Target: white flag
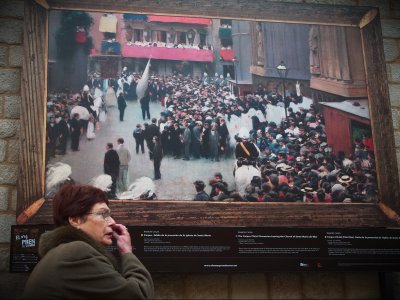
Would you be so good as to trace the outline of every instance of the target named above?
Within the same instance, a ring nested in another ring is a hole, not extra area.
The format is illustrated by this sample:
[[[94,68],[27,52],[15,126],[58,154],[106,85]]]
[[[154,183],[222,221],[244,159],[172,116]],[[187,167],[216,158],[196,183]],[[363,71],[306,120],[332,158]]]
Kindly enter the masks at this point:
[[[148,87],[148,82],[150,66],[150,60],[152,59],[149,59],[145,69],[140,80],[139,80],[136,88],[136,92],[138,100],[140,100],[144,96],[146,91]]]
[[[297,80],[296,87],[296,92],[297,96],[301,96],[301,94],[300,85],[298,81]]]

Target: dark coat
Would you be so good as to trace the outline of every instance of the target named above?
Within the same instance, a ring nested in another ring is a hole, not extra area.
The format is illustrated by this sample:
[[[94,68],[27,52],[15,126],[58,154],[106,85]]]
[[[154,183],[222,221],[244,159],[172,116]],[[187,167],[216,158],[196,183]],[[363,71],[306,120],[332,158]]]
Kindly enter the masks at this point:
[[[151,275],[143,265],[133,253],[124,254],[121,258],[121,266],[118,266],[117,261],[105,247],[95,241],[81,230],[76,229],[70,225],[59,227],[52,231],[42,234],[39,244],[39,253],[41,259],[32,272],[25,287],[23,298],[28,299],[146,299],[154,297],[154,288]]]
[[[259,152],[257,148],[254,143],[247,141],[243,141],[243,144],[246,149],[247,149],[250,155],[248,155],[240,144],[242,143],[239,143],[237,144],[235,150],[235,154],[236,158],[256,158],[259,156]]]
[[[154,162],[161,162],[161,161],[163,157],[163,153],[162,148],[160,143],[156,144],[155,145],[153,151],[153,156]]]
[[[151,139],[155,136],[160,136],[160,130],[158,126],[155,124],[153,123],[149,125],[146,130],[146,139]]]
[[[141,128],[136,128],[133,132],[133,136],[137,142],[141,142],[144,141],[144,130]]]
[[[121,110],[125,110],[125,109],[127,106],[125,99],[122,93],[118,96],[117,100],[118,104],[118,109]]]
[[[59,134],[61,138],[65,138],[69,137],[70,133],[70,130],[68,124],[65,120],[62,120],[58,123],[59,127]]]
[[[109,175],[117,177],[119,173],[120,162],[118,154],[116,150],[112,149],[110,149],[105,153],[104,162],[104,173]]]
[[[149,108],[150,98],[149,94],[147,93],[144,97],[139,100],[141,105],[141,108]]]
[[[204,191],[201,191],[199,192],[195,195],[193,200],[198,201],[208,201],[210,200],[210,196]]]

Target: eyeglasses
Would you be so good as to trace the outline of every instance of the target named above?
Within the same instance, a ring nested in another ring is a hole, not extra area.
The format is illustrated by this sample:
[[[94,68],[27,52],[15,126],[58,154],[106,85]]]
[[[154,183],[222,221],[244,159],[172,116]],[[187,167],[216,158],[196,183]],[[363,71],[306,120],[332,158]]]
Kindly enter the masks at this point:
[[[111,211],[104,211],[102,212],[97,212],[91,213],[87,213],[87,215],[94,215],[101,216],[104,220],[108,222],[112,218]]]

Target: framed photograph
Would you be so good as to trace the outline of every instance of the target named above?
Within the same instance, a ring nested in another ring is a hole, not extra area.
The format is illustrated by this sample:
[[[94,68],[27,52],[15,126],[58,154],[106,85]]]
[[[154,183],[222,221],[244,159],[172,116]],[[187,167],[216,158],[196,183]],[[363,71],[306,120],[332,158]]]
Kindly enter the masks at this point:
[[[51,197],[65,180],[98,186],[109,192],[113,213],[120,221],[133,226],[230,226],[341,228],[395,227],[399,225],[399,185],[389,98],[378,8],[371,7],[263,2],[235,2],[227,6],[217,3],[175,1],[175,5],[149,1],[126,1],[122,3],[107,1],[28,1],[25,16],[25,50],[22,118],[22,142],[18,224],[51,224]],[[118,162],[110,161],[107,153],[111,150],[118,154]]]

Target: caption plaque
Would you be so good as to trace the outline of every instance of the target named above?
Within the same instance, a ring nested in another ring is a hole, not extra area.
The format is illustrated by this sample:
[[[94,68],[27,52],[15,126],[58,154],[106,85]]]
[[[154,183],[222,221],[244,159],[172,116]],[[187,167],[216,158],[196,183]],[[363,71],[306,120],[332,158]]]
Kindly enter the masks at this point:
[[[372,228],[299,228],[245,227],[143,226],[128,226],[134,248],[133,252],[137,255],[149,270],[153,272],[180,272],[227,271],[250,272],[313,270],[331,271],[335,270],[370,271],[400,271],[400,229]],[[46,231],[52,229],[53,225],[12,225],[10,265],[10,272],[30,272],[39,260],[38,251],[39,236]],[[115,252],[116,248],[114,244],[109,250]]]

